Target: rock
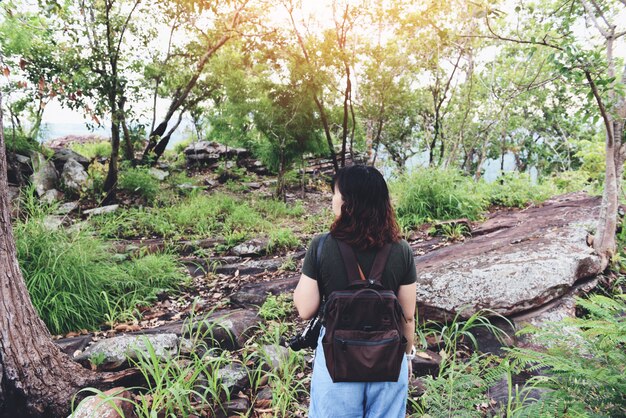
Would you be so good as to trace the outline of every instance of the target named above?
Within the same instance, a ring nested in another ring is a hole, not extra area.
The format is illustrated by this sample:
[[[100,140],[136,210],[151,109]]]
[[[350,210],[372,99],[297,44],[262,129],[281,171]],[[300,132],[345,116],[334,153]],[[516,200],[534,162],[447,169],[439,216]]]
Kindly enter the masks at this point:
[[[164,181],[170,174],[169,172],[155,168],[150,168],[148,172],[153,177],[160,181]]]
[[[58,174],[53,163],[47,160],[41,153],[33,152],[31,158],[33,169],[33,173],[31,176],[31,183],[35,186],[35,190],[38,196],[43,196],[47,190],[50,190],[55,188],[59,178]]]
[[[259,391],[256,398],[258,400],[272,400],[273,395],[272,394],[272,390],[270,387],[266,387]]]
[[[418,272],[417,301],[420,317],[436,320],[446,320],[458,313],[467,318],[482,309],[490,309],[502,315],[511,315],[540,306],[564,294],[578,281],[600,273],[600,259],[587,244],[588,233],[585,224],[595,224],[601,199],[578,193],[558,197],[546,202],[543,206],[497,214],[473,232],[473,237],[462,243],[440,248],[415,259]]]
[[[55,212],[57,214],[61,215],[65,215],[70,213],[77,209],[79,205],[78,201],[73,201],[75,202],[70,202],[64,203],[59,206]]]
[[[119,207],[119,204],[116,204],[112,205],[104,206],[87,210],[83,211],[84,214],[89,215],[98,215],[115,212]]]
[[[63,217],[59,216],[52,215],[48,215],[43,218],[43,226],[48,230],[52,231],[57,230],[62,226],[63,222]]]
[[[216,345],[222,348],[230,350],[234,350],[242,348],[244,344],[261,321],[261,319],[256,312],[244,309],[237,309],[227,312],[217,312],[209,315],[196,323],[186,326],[182,335],[194,338],[199,337],[207,341],[212,347]]]
[[[45,203],[50,205],[62,199],[62,193],[55,189],[51,189],[46,191],[43,195],[40,200]]]
[[[235,393],[248,387],[249,383],[248,373],[242,364],[233,362],[228,364],[217,371],[217,375],[221,381],[223,387],[231,394]]]
[[[67,418],[132,418],[136,417],[134,410],[133,401],[129,391],[122,387],[117,387],[106,391],[101,394],[86,397],[78,406],[73,413]]]
[[[87,135],[68,135],[63,137],[59,137],[47,142],[47,146],[52,149],[67,148],[71,144],[80,143],[78,144],[94,143],[105,142],[109,142],[109,139],[106,137],[94,134],[89,134]]]
[[[98,341],[91,345],[82,353],[76,356],[74,360],[84,364],[88,363],[95,358],[99,358],[99,369],[104,370],[113,370],[118,368],[125,364],[128,359],[137,360],[140,352],[148,356],[147,346],[148,343],[154,350],[156,356],[164,359],[168,359],[177,354],[179,337],[175,334],[154,334],[152,335],[124,335]]]
[[[86,170],[90,164],[90,160],[83,156],[68,148],[56,148],[53,155],[52,160],[56,168],[59,172],[63,172],[64,168],[68,161],[72,160],[80,164]]]
[[[31,160],[29,157],[9,152],[7,154],[7,174],[8,182],[20,186],[25,184],[30,176],[34,173],[31,164]]]
[[[233,415],[240,416],[247,413],[250,406],[248,399],[244,398],[236,398],[226,403],[224,407],[229,415]]]
[[[430,375],[434,377],[438,375],[440,366],[442,359],[440,355],[432,351],[428,350],[418,350],[412,362],[412,367],[413,375],[418,377],[423,376]]]
[[[252,189],[259,189],[261,188],[261,184],[257,182],[249,182],[247,183],[243,183],[244,186],[249,188]]]
[[[238,161],[250,156],[250,152],[245,149],[228,147],[216,142],[200,141],[191,144],[183,151],[188,165],[208,165],[216,163],[223,160],[228,160],[235,159]]]
[[[74,159],[70,159],[65,162],[61,178],[65,188],[70,191],[75,193],[79,193],[89,187],[89,177],[83,166]]]
[[[278,295],[292,292],[295,288],[299,280],[299,275],[283,279],[278,279],[266,282],[252,283],[244,285],[234,294],[230,296],[231,303],[242,306],[253,305],[259,306],[263,304],[269,295]]]
[[[289,349],[285,347],[278,345],[264,345],[259,348],[259,355],[263,364],[263,369],[267,371],[275,371],[280,369],[282,365],[286,363],[289,358]]]
[[[256,274],[268,271],[276,271],[283,264],[283,259],[279,258],[273,259],[255,260],[247,260],[241,263],[232,264],[218,265],[213,269],[215,273],[228,275],[235,274],[238,270],[240,275],[249,275]]]
[[[265,254],[267,246],[269,242],[267,239],[256,238],[245,242],[240,244],[236,246],[231,249],[231,253],[237,256],[259,256]]]

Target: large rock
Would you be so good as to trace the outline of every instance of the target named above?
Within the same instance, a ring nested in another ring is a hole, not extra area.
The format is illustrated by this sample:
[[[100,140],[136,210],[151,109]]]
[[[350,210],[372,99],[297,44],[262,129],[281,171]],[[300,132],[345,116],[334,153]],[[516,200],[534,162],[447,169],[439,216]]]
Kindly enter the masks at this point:
[[[248,305],[262,305],[270,294],[273,295],[278,295],[286,293],[291,293],[295,288],[299,280],[299,275],[288,278],[256,283],[252,283],[244,285],[234,294],[230,298],[232,304],[245,306]]]
[[[229,350],[236,350],[242,348],[247,340],[260,323],[261,319],[255,311],[243,309],[237,309],[226,312],[217,312],[209,315],[201,321],[186,326],[183,335],[206,340],[212,345],[216,345]]]
[[[58,148],[54,150],[54,154],[52,158],[56,168],[59,172],[63,171],[66,164],[71,160],[80,164],[85,169],[87,169],[90,163],[90,160],[83,156],[70,149],[66,148]]]
[[[33,170],[33,174],[31,176],[31,183],[35,186],[35,190],[38,196],[42,196],[47,191],[55,188],[59,178],[57,171],[53,163],[45,158],[43,154],[36,152],[32,152],[31,158]]]
[[[250,156],[250,152],[245,149],[228,147],[216,142],[200,141],[190,144],[184,151],[185,157],[188,165],[210,165],[226,159],[231,159],[242,160]]]
[[[563,295],[578,281],[599,274],[601,266],[599,258],[588,244],[588,229],[594,228],[601,199],[578,193],[558,197],[546,202],[543,206],[497,214],[472,233],[474,237],[461,243],[441,248],[415,259],[418,272],[417,301],[421,319],[447,319],[458,313],[466,318],[482,309],[490,309],[502,315],[511,315],[538,307]]]
[[[89,187],[89,177],[82,164],[74,159],[70,159],[65,162],[61,177],[65,188],[70,191],[75,193],[79,193]]]
[[[255,238],[237,245],[231,249],[232,254],[242,257],[251,256],[257,256],[264,255],[268,246],[269,240],[265,238]]]
[[[96,364],[101,370],[113,370],[118,368],[125,364],[129,359],[137,360],[140,355],[149,356],[148,347],[152,347],[156,356],[164,359],[168,359],[177,354],[179,338],[176,334],[155,334],[153,335],[124,335],[112,338],[101,340],[88,347],[85,351],[75,356],[74,360],[79,362],[86,363],[90,362]]]

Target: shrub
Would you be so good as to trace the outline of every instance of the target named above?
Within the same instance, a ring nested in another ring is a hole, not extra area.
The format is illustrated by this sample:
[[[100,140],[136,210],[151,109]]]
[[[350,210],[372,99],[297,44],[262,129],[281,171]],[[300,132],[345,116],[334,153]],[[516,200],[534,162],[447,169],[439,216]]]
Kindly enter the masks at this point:
[[[509,207],[523,207],[530,203],[534,203],[543,201],[552,196],[558,194],[558,189],[549,183],[541,184],[534,184],[528,173],[508,172],[500,176],[495,182],[487,184],[484,182],[485,192],[491,204]]]
[[[111,143],[108,141],[99,141],[101,142],[79,143],[73,143],[69,145],[69,148],[79,154],[89,159],[102,158],[109,158],[111,154]]]
[[[462,218],[477,219],[486,208],[488,202],[481,189],[471,178],[464,176],[459,171],[432,169],[421,169],[403,177],[392,184],[392,190],[394,197],[399,224],[404,228],[410,228],[425,222],[433,220],[444,220]]]
[[[143,168],[130,168],[122,171],[118,183],[118,188],[133,193],[137,193],[141,196],[148,202],[153,202],[159,192],[159,181],[151,175],[147,169]]]

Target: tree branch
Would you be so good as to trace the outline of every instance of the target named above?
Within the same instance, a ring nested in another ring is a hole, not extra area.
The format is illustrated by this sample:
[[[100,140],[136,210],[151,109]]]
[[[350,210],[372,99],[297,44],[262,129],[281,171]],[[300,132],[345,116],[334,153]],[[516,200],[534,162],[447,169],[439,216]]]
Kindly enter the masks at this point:
[[[592,9],[590,4],[585,0],[580,0],[588,16],[592,21],[600,33],[604,38],[609,38],[611,34],[605,29],[601,26],[596,17]],[[599,9],[597,4],[592,0],[593,3],[596,9],[600,13],[600,17],[604,20],[605,24],[610,28],[610,26]]]
[[[591,74],[587,68],[582,68],[588,81],[591,89],[599,107],[607,132],[607,138],[608,144],[612,146],[614,142],[612,126],[609,117],[608,113],[605,107],[596,85],[591,76]]]

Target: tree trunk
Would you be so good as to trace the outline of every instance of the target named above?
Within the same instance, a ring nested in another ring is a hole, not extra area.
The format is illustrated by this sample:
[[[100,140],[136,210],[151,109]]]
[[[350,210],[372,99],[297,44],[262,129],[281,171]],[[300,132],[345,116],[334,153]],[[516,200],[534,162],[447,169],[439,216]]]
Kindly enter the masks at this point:
[[[46,417],[67,416],[71,401],[76,392],[94,381],[95,374],[74,362],[60,350],[52,341],[45,325],[39,317],[32,304],[18,264],[10,220],[5,148],[2,121],[2,108],[0,95],[0,286],[2,290],[0,297],[0,417]]]
[[[120,141],[120,127],[117,118],[117,112],[115,109],[112,113],[111,132],[111,143],[112,147],[111,154],[109,161],[109,170],[104,185],[104,190],[108,193],[105,202],[111,202],[115,197],[115,189],[117,185],[118,177],[118,165]]]

